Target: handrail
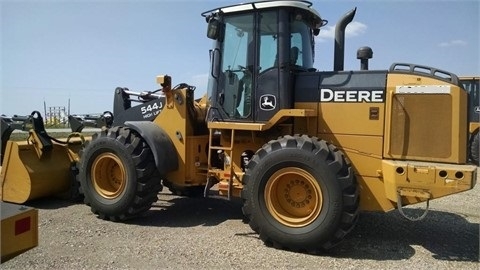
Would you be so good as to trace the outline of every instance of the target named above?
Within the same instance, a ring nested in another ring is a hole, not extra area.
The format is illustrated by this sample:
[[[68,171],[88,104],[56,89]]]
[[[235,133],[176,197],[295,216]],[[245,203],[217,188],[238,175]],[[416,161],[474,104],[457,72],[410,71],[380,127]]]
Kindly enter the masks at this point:
[[[389,72],[409,73],[427,76],[449,82],[453,84],[458,85],[459,81],[458,77],[454,74],[450,72],[427,66],[415,64],[405,63],[395,63],[390,66]]]

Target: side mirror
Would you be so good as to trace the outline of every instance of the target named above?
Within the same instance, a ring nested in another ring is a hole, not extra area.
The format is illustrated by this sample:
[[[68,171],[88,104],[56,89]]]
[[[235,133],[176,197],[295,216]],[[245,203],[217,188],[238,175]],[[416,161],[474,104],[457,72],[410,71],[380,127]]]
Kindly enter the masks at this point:
[[[220,40],[221,38],[221,24],[218,20],[211,18],[208,23],[207,33],[207,37],[214,40]]]

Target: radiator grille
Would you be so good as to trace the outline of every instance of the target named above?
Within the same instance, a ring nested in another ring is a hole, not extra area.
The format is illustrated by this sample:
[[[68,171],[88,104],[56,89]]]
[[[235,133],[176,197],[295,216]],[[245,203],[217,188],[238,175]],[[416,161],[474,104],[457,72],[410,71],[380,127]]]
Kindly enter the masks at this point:
[[[404,157],[411,156],[415,157],[438,158],[447,158],[451,156],[452,142],[452,103],[451,96],[447,94],[442,95],[420,94],[397,94],[393,96],[391,128],[390,154]]]

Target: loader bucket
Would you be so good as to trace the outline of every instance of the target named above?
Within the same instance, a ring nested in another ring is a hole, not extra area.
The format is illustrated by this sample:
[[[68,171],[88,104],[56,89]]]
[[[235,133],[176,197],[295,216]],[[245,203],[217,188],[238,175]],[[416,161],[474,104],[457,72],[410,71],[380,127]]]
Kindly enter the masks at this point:
[[[71,187],[72,171],[71,173],[72,159],[72,153],[67,146],[54,143],[51,150],[40,157],[36,152],[34,145],[28,142],[8,141],[6,145],[5,153],[0,175],[0,180],[1,188],[0,199],[7,202],[18,203],[20,204],[30,200],[53,195],[68,191]]]

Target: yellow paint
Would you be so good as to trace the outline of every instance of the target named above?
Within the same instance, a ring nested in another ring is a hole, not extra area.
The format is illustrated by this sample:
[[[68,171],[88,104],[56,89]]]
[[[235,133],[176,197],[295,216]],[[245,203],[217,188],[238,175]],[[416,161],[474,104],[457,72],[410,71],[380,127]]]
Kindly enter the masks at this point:
[[[0,176],[1,191],[0,196],[1,200],[16,203],[23,203],[29,200],[48,196],[68,191],[70,187],[72,178],[70,169],[71,163],[79,159],[76,154],[80,146],[79,140],[75,145],[66,146],[54,143],[51,151],[43,153],[40,159],[34,147],[31,143],[23,142],[8,141],[6,146],[4,160]]]
[[[385,134],[384,157],[395,159],[440,162],[462,164],[466,162],[467,126],[467,93],[457,86],[431,78],[416,75],[394,74],[389,74],[387,81],[387,92],[385,124]],[[450,94],[399,94],[395,92],[397,86],[410,86],[446,85],[450,87]]]
[[[38,246],[38,210],[28,207],[2,202],[1,203],[1,209],[2,207],[1,216],[1,261],[2,263],[34,247]]]

